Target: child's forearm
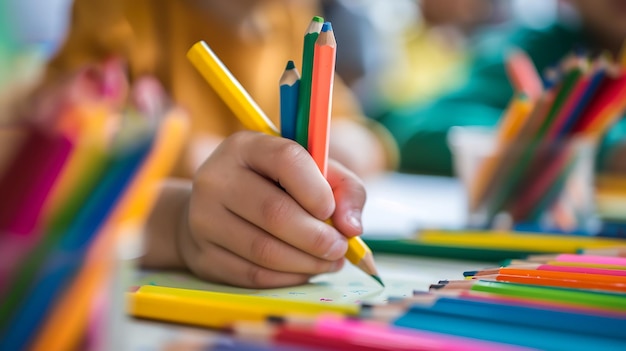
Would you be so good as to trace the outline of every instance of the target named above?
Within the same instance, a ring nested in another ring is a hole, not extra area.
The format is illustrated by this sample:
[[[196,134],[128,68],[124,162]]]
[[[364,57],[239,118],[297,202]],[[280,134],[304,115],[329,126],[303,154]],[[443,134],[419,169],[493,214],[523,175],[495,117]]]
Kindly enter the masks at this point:
[[[177,269],[186,267],[178,249],[177,236],[181,230],[186,230],[186,214],[189,197],[191,193],[191,182],[188,180],[174,180],[172,179],[165,182],[162,186],[160,195],[154,207],[146,225],[145,236],[145,254],[141,260],[141,264],[147,268],[168,268]]]

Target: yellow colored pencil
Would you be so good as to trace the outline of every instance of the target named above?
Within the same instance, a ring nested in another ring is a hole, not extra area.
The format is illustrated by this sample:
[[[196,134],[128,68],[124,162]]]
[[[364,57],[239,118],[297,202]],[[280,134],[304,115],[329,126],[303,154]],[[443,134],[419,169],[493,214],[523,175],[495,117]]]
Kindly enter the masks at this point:
[[[172,288],[157,286],[142,286],[136,292],[128,293],[128,313],[135,317],[152,319],[215,328],[225,328],[242,321],[262,321],[269,317],[278,317],[292,315],[314,316],[331,312],[346,315],[356,315],[359,311],[359,305],[336,305],[254,296]]]
[[[623,240],[618,239],[578,236],[552,235],[537,233],[522,233],[491,231],[458,231],[436,230],[424,230],[419,232],[416,240],[423,243],[430,244],[491,249],[504,249],[543,252],[576,252],[580,249],[591,248],[604,248],[611,247],[623,244]]]
[[[200,41],[192,46],[187,55],[190,61],[209,83],[227,103],[235,114],[248,129],[276,136],[280,135],[277,129],[252,100],[249,95],[219,59],[204,42]],[[348,249],[345,256],[348,260],[383,285],[376,271],[371,250],[359,237],[348,238]]]
[[[195,67],[247,129],[266,133],[271,135],[280,136],[279,131],[252,98],[203,40],[194,44],[187,53],[187,57]]]

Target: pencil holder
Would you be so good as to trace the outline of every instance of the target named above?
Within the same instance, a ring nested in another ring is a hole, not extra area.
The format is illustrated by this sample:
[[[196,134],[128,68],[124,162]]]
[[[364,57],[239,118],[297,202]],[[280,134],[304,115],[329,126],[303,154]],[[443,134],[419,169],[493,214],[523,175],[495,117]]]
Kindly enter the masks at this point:
[[[583,138],[570,137],[551,141],[532,139],[506,143],[498,142],[495,131],[478,127],[455,127],[449,132],[448,141],[453,157],[455,171],[467,190],[468,226],[472,228],[551,232],[585,234],[595,234],[599,228],[599,221],[595,214],[594,197],[594,157],[595,143]]]

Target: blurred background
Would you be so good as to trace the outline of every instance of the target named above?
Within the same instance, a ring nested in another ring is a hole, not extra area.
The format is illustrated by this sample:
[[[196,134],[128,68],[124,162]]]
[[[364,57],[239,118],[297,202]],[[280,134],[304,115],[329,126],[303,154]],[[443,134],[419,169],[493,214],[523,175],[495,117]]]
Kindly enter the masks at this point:
[[[558,2],[553,0],[323,0],[323,15],[334,23],[339,48],[337,72],[354,91],[362,104],[367,115],[376,117],[389,109],[404,104],[430,100],[463,83],[467,60],[472,54],[472,38],[487,27],[518,24],[536,28],[546,27],[556,19]],[[70,20],[71,0],[3,0],[0,4],[0,100],[6,102],[10,97],[36,81],[46,60],[52,56],[62,43]]]

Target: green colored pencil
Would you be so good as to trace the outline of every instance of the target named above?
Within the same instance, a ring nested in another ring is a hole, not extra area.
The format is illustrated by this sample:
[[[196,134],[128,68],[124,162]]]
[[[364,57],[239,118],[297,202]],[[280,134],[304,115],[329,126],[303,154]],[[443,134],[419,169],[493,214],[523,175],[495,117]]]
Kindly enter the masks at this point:
[[[315,43],[321,30],[324,21],[323,17],[315,16],[311,21],[305,33],[303,50],[302,71],[298,101],[298,105],[296,121],[296,141],[306,149],[308,146],[308,134],[311,90],[312,82],[312,71]]]
[[[486,281],[481,280],[472,285],[471,290],[476,291],[491,293],[503,296],[519,297],[535,299],[540,299],[545,301],[566,302],[573,303],[578,305],[622,310],[626,311],[626,295],[606,292],[587,290],[539,286],[531,286],[523,284],[502,282]]]

